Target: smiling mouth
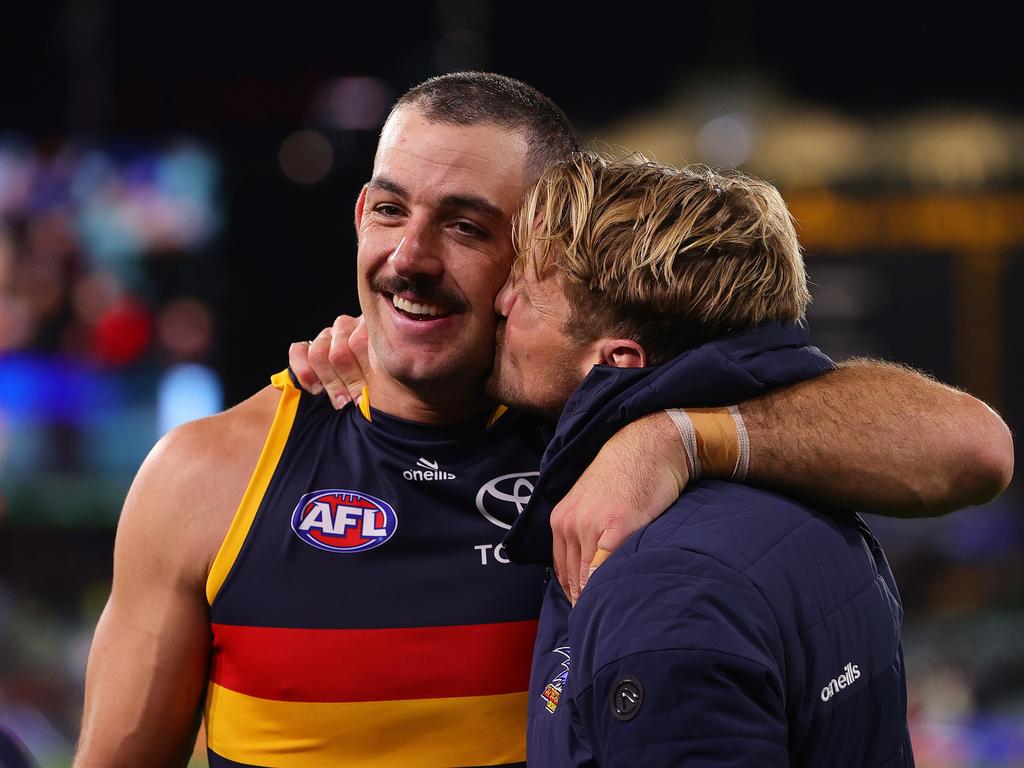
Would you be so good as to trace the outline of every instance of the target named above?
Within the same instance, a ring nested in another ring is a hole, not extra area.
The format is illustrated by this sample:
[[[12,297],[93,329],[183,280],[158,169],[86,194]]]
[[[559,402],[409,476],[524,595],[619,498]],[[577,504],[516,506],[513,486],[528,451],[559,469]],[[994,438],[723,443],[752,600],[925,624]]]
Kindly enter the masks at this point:
[[[412,301],[401,297],[396,294],[391,294],[392,306],[402,314],[410,318],[423,321],[426,320],[438,319],[449,316],[452,312],[439,305],[430,304]]]

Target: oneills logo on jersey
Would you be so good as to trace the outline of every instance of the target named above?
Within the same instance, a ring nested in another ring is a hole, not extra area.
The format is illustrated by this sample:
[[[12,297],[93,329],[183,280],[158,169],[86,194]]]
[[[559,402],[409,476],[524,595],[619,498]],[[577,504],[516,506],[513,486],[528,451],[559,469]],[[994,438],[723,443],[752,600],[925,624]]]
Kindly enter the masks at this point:
[[[403,473],[403,477],[408,480],[426,481],[447,480],[451,480],[456,479],[456,474],[440,469],[437,461],[430,461],[422,457],[416,462],[416,469],[406,470]]]
[[[381,546],[393,536],[397,529],[397,516],[393,507],[385,501],[361,492],[341,489],[327,489],[307,493],[301,498],[292,515],[292,527],[297,536],[308,544],[322,550],[341,553],[361,552]]]

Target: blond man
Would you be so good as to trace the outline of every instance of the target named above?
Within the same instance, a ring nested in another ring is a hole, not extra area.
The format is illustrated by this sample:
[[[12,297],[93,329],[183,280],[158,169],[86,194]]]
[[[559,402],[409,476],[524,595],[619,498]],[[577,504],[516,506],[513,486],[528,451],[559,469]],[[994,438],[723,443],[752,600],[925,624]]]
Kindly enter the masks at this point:
[[[854,512],[805,503],[733,482],[705,479],[694,483],[664,515],[632,536],[595,571],[573,610],[559,583],[549,583],[541,616],[529,694],[528,757],[531,766],[910,765],[913,761],[906,721],[906,687],[900,642],[902,607],[885,557],[864,523]],[[739,173],[720,174],[699,166],[679,170],[638,159],[614,163],[586,153],[550,168],[528,194],[517,225],[519,259],[496,305],[505,319],[489,389],[501,401],[562,417],[545,457],[531,503],[505,541],[513,557],[543,560],[549,545],[548,520],[552,507],[624,422],[682,402],[690,412],[671,411],[689,455],[691,478],[700,476],[703,462],[723,460],[703,452],[693,423],[709,415],[692,409],[742,400],[831,371],[832,363],[808,342],[804,314],[809,295],[793,222],[779,193],[768,183]],[[746,458],[742,438],[732,461],[736,479],[743,479]]]

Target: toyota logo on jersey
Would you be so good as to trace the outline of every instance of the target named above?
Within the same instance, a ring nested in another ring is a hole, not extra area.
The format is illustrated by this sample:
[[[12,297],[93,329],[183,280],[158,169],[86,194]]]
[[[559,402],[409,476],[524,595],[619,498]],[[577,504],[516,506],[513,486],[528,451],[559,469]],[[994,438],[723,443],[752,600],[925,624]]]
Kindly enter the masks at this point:
[[[533,481],[540,473],[536,471],[512,473],[493,478],[479,489],[476,498],[477,511],[493,524],[506,530],[511,528],[512,524],[529,503],[534,489]]]
[[[381,546],[393,536],[397,529],[397,516],[393,507],[385,501],[361,492],[341,489],[328,489],[309,492],[301,498],[292,515],[292,527],[297,536],[308,544],[322,550],[341,553],[361,552]]]

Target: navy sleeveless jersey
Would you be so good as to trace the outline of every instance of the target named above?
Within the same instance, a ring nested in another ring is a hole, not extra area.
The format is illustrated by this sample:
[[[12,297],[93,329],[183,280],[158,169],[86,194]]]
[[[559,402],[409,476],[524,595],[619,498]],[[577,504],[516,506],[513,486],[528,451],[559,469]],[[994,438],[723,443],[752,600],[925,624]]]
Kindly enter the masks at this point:
[[[253,478],[213,565],[208,583],[213,645],[205,718],[211,766],[452,766],[517,764],[525,759],[526,694],[544,579],[542,567],[510,565],[500,545],[503,533],[528,500],[549,430],[544,422],[516,411],[440,427],[411,423],[365,408],[334,411],[327,399],[299,392],[285,372],[272,379],[283,395]]]

